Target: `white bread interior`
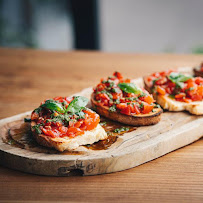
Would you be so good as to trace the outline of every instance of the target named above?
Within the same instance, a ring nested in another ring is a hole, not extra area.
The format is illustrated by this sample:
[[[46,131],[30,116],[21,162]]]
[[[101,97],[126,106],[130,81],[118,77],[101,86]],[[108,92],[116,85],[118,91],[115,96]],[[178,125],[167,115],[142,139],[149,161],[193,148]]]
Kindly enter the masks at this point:
[[[192,114],[199,115],[203,115],[203,101],[197,101],[191,102],[189,103],[176,101],[176,100],[164,95],[158,95],[156,96],[154,95],[155,98],[157,103],[164,109],[171,111],[184,111],[184,110],[188,111]]]
[[[70,151],[73,150],[82,145],[85,145],[94,143],[100,140],[103,140],[107,138],[107,134],[103,128],[99,123],[97,126],[97,127],[92,130],[88,131],[85,131],[84,134],[80,135],[77,136],[73,138],[68,137],[59,138],[55,138],[49,137],[45,135],[41,134],[35,135],[35,137],[38,143],[45,146],[54,148],[59,151],[61,151],[61,152],[66,150]]]

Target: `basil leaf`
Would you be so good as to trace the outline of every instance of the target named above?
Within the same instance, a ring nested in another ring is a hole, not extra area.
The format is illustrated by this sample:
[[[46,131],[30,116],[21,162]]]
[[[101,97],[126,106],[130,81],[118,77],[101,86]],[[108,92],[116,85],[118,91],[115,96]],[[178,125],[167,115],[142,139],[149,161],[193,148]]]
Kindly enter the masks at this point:
[[[51,110],[52,110],[62,113],[66,112],[65,111],[62,105],[59,103],[53,100],[46,100],[44,104],[43,104],[40,106]]]
[[[85,97],[81,96],[78,96],[74,97],[74,99],[68,106],[66,110],[66,112],[69,112],[74,113],[79,112],[87,105],[88,101],[89,100]]]
[[[119,83],[118,86],[120,89],[127,93],[131,93],[140,94],[142,93],[142,90],[137,87],[134,83]]]
[[[172,72],[168,77],[171,81],[177,84],[177,83],[181,82],[185,82],[193,77],[191,76],[184,75],[180,73]]]

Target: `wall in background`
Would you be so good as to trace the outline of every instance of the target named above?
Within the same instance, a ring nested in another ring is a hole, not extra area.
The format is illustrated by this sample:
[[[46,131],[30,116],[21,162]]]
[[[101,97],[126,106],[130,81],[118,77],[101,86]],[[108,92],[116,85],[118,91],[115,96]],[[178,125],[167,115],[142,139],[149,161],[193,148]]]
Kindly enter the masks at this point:
[[[71,50],[73,47],[73,41],[74,37],[73,32],[71,15],[69,1],[65,0],[59,0],[61,1],[53,0],[0,0],[0,42],[1,46],[12,47],[24,47],[44,49],[55,50]]]
[[[33,18],[33,25],[35,29],[35,40],[40,47],[41,49],[62,50],[69,50],[73,48],[73,34],[72,23],[71,14],[68,7],[67,2],[63,1],[59,4],[55,1],[50,1],[50,3],[48,4],[40,4],[34,5]]]
[[[101,48],[103,51],[124,52],[165,52],[188,53],[203,49],[203,28],[202,24],[203,16],[203,0],[129,0],[100,0],[99,3],[100,12],[101,38]]]
[[[203,0],[95,0],[98,4],[99,28],[100,50],[110,52],[124,52],[155,53],[160,52],[183,53],[203,53],[203,28],[202,24],[203,16]],[[74,40],[73,17],[71,7],[71,0],[0,0],[0,46],[17,47],[24,47],[55,50],[72,50],[74,46]],[[84,15],[89,10],[84,8]],[[82,21],[81,26],[86,27]]]

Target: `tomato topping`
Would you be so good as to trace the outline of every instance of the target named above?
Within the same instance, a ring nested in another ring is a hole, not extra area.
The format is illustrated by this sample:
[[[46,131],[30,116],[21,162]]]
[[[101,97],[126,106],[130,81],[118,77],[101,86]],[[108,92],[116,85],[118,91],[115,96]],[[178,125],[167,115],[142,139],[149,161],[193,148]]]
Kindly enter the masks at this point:
[[[114,72],[114,74],[113,75],[119,79],[122,79],[123,77],[120,72]]]
[[[151,89],[155,90],[154,94],[155,93],[161,95],[172,95],[177,101],[184,102],[188,103],[194,101],[202,101],[203,99],[203,78],[199,77],[193,77],[185,74],[179,73],[178,72],[173,70],[169,70],[169,71],[154,73],[146,78],[146,79],[151,87]]]
[[[182,93],[175,95],[176,100],[177,99],[181,99],[186,97],[186,94],[185,93]]]
[[[154,107],[152,105],[146,104],[145,104],[143,109],[142,112],[142,113],[146,114],[151,112]]]
[[[157,86],[157,90],[158,94],[163,95],[167,94],[166,93],[166,90],[160,86]]]
[[[101,81],[94,89],[94,98],[97,102],[98,107],[99,106],[104,106],[109,107],[109,111],[113,112],[116,111],[122,114],[129,115],[142,114],[146,112],[149,113],[150,108],[152,112],[153,108],[157,108],[154,102],[153,96],[149,94],[146,90],[140,88],[135,85],[132,80],[128,79],[124,79],[120,72],[115,72],[112,77],[108,77],[107,79],[101,79]],[[144,105],[144,104],[148,104],[152,105],[148,109],[143,111]]]
[[[42,133],[50,137],[56,138],[57,137],[72,137],[70,138],[84,134],[85,131],[88,131],[93,129],[97,127],[97,126],[100,121],[100,116],[91,110],[87,108],[84,109],[75,114],[62,113],[54,111],[48,110],[47,109],[40,106],[40,107],[34,110],[31,115],[31,120],[36,122],[36,126],[33,127],[38,129],[36,130],[38,131],[34,130],[39,134]],[[66,109],[73,100],[73,97],[55,97],[53,100],[57,102],[56,104],[64,106],[62,107]],[[108,100],[108,95],[103,94],[104,98]]]
[[[148,103],[149,104],[153,103],[154,101],[153,97],[150,95],[148,95],[144,97],[144,101]]]

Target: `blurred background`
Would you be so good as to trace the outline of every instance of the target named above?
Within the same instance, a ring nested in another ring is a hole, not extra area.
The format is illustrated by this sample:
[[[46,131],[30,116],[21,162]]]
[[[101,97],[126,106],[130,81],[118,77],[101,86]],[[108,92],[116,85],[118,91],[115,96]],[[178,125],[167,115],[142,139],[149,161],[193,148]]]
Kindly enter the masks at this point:
[[[109,52],[160,53],[203,53],[203,28],[202,24],[203,18],[203,0],[0,0],[0,47],[29,48],[51,50],[74,50],[72,49],[99,50]]]

